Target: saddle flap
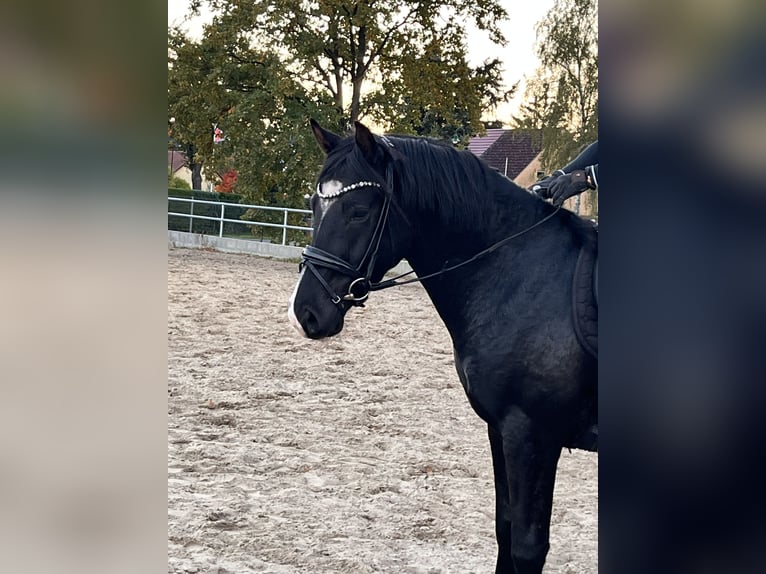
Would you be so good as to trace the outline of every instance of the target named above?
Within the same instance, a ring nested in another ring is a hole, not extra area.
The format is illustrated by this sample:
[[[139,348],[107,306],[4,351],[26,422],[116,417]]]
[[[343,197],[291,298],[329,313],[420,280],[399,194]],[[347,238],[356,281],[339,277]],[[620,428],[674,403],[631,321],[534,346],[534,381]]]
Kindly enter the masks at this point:
[[[579,253],[573,278],[573,299],[572,304],[574,328],[578,339],[583,348],[596,359],[598,358],[598,304],[596,296],[597,290],[596,284],[597,278],[597,250],[584,246]]]

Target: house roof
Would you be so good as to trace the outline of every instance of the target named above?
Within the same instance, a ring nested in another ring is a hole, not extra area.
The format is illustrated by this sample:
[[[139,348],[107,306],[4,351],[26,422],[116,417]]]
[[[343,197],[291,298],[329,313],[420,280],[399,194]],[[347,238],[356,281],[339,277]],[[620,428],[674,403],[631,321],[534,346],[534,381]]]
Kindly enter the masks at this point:
[[[491,166],[512,179],[516,178],[538,155],[542,149],[542,130],[526,129],[489,129],[486,136],[471,138],[467,149],[480,157]]]
[[[510,130],[500,128],[498,129],[488,129],[485,136],[477,136],[470,139],[468,146],[468,150],[480,157],[490,147],[506,132]]]
[[[184,167],[188,165],[188,161],[186,156],[183,152],[172,150],[168,150],[168,166],[171,170],[171,174],[175,174],[179,170]]]

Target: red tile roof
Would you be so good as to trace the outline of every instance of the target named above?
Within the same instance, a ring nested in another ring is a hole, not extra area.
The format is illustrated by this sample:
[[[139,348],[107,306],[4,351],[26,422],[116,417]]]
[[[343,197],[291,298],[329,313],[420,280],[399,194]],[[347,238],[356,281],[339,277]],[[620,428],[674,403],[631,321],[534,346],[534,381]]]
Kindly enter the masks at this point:
[[[517,129],[512,130],[506,129],[489,129],[486,136],[471,138],[467,149],[480,157],[490,165],[511,179],[515,178],[535,159],[542,149],[542,134],[540,130]]]

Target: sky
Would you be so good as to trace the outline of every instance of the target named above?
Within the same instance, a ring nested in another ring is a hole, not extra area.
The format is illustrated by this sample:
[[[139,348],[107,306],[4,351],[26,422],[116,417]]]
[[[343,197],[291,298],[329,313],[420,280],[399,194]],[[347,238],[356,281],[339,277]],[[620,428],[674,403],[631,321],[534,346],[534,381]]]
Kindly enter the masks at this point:
[[[553,5],[554,0],[499,0],[509,14],[509,19],[500,25],[507,41],[506,46],[502,47],[492,43],[485,34],[469,27],[467,42],[469,50],[469,64],[474,65],[481,64],[485,59],[497,57],[503,61],[505,86],[509,87],[527,76],[532,76],[539,62],[534,52],[535,36],[535,25]],[[512,114],[516,113],[524,95],[524,84],[522,80],[512,102],[499,106],[496,113],[488,115],[485,119],[499,119],[507,124]],[[168,0],[168,25],[182,24],[188,11],[189,0]],[[193,37],[201,35],[201,26],[207,19],[203,16],[198,19],[182,25]]]

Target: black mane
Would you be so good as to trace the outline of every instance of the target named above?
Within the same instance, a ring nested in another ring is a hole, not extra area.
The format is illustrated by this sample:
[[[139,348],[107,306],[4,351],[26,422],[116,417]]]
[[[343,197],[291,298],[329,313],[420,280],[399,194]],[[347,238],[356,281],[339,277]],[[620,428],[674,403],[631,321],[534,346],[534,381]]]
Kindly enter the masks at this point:
[[[471,152],[454,148],[450,144],[428,138],[396,135],[385,138],[394,146],[394,157],[405,156],[395,162],[396,186],[401,192],[399,199],[405,208],[430,213],[444,225],[461,229],[484,229],[497,226],[508,228],[515,223],[530,224],[543,218],[555,209],[552,205],[524,189],[491,167]],[[372,170],[354,141],[353,136],[343,140],[327,158],[320,179],[328,174],[349,171],[366,174],[385,185],[384,178]],[[578,242],[589,241],[593,236],[593,224],[562,208],[558,219],[567,224],[578,238]],[[387,150],[387,143],[379,140],[379,150]]]
[[[482,160],[467,150],[459,150],[447,144],[435,140],[399,136],[391,139],[407,159],[403,166],[407,171],[411,185],[405,185],[406,201],[414,200],[416,209],[434,214],[444,225],[473,228],[490,224],[498,211],[498,202],[502,205],[520,201],[534,203],[546,213],[550,211],[549,206],[524,190],[489,166]]]
[[[431,139],[406,136],[392,136],[388,139],[406,157],[398,171],[407,171],[402,179],[404,202],[415,201],[413,207],[435,214],[443,224],[466,229],[479,229],[500,224],[507,229],[509,216],[514,221],[525,216],[533,222],[539,221],[556,209],[551,204],[524,189],[506,177],[468,150],[459,150],[446,143]],[[595,241],[594,228],[592,223],[563,208],[558,215],[560,221],[571,228],[578,243]]]

